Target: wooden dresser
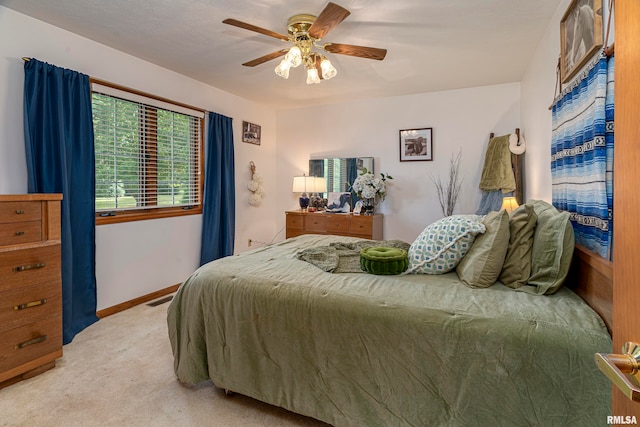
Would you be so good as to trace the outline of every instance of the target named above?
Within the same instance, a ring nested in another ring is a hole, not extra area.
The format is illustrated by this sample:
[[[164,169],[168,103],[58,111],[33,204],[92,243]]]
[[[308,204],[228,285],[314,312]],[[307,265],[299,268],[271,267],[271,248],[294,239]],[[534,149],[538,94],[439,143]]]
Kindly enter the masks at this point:
[[[294,237],[304,234],[330,234],[346,236],[358,237],[366,239],[382,240],[383,232],[383,214],[376,214],[371,216],[346,214],[311,213],[299,211],[286,211],[286,238]]]
[[[0,195],[0,388],[38,374],[55,366],[55,360],[62,356],[62,314],[60,201],[63,197],[58,194],[29,194],[25,195]]]

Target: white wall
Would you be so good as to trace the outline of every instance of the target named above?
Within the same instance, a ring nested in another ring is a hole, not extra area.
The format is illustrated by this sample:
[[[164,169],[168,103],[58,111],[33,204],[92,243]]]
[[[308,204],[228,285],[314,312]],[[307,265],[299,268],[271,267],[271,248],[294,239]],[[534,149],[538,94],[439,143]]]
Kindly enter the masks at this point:
[[[401,239],[410,242],[430,223],[443,216],[430,175],[447,179],[451,156],[462,150],[462,191],[455,213],[474,213],[479,205],[481,195],[478,186],[490,132],[500,135],[514,132],[515,127],[520,127],[520,83],[507,84],[362,101],[277,112],[277,186],[282,190],[278,195],[278,205],[282,211],[275,216],[280,228],[284,226],[284,210],[299,209],[296,196],[290,192],[292,176],[308,172],[308,158],[373,156],[375,160],[375,171],[392,175],[393,179],[388,188],[388,196],[379,209],[385,214],[384,237]],[[433,162],[399,162],[399,129],[433,127]]]
[[[58,66],[75,70],[91,76],[226,115],[234,118],[234,127],[236,170],[236,251],[246,250],[247,238],[269,240],[276,232],[273,219],[276,205],[275,156],[276,115],[274,111],[217,89],[0,6],[0,132],[0,194],[26,193],[27,185],[23,132],[23,56],[32,57]],[[98,226],[96,235],[98,309],[102,309],[181,282],[198,266],[200,243],[201,215]],[[252,159],[257,164],[257,173],[264,177],[266,198],[258,208],[248,206],[249,191],[245,187],[251,176],[249,163]],[[262,144],[258,146],[241,142],[241,129],[242,119],[262,125]]]

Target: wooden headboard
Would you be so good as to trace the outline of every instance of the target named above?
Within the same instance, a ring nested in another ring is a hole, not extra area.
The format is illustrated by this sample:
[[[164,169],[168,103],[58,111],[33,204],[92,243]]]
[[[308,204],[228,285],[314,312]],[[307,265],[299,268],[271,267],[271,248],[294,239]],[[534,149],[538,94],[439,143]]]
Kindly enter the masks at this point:
[[[603,258],[583,247],[576,244],[572,264],[567,280],[566,285],[580,296],[602,317],[610,333],[612,329],[613,279],[613,263]]]

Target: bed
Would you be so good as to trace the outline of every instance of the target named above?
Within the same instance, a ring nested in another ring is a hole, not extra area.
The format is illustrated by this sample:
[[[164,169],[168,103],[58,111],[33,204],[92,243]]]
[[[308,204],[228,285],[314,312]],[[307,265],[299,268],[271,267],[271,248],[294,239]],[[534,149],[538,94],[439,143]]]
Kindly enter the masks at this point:
[[[385,276],[362,273],[329,273],[299,258],[300,253],[310,248],[353,243],[359,239],[337,236],[303,235],[269,246],[211,262],[194,272],[180,287],[168,310],[169,335],[174,355],[174,369],[179,380],[190,385],[209,379],[219,388],[239,393],[338,426],[497,426],[510,425],[553,426],[600,426],[611,412],[611,386],[593,363],[594,352],[611,352],[611,340],[603,320],[573,291],[563,286],[550,296],[515,291],[499,282],[480,290],[464,285],[455,271],[438,275],[410,274]]]

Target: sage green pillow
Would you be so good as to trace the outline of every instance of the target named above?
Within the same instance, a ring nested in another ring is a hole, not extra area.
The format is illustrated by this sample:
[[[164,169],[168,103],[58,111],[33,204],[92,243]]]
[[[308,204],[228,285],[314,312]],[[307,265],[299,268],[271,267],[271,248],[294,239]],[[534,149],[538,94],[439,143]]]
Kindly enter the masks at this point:
[[[526,286],[523,286],[517,289],[539,295],[546,294],[552,294],[560,288],[567,276],[571,264],[574,247],[574,234],[569,212],[559,211],[549,203],[538,200],[526,202],[532,205],[538,218],[534,234],[534,240],[532,248],[532,270]]]
[[[408,266],[408,254],[406,250],[400,248],[388,247],[371,247],[360,250],[360,265],[362,270],[369,273],[379,275],[396,275],[405,271]]]
[[[534,233],[538,218],[532,204],[525,204],[520,206],[510,214],[509,229],[510,227],[510,235],[509,244],[504,264],[499,279],[505,285],[515,289],[526,285],[531,274],[532,262],[532,250],[534,239]]]
[[[491,212],[486,215],[482,222],[485,226],[486,230],[484,234],[477,236],[473,244],[468,252],[456,267],[456,271],[461,281],[466,285],[473,288],[487,288],[494,284],[501,272],[509,244],[509,214],[505,211]]]

